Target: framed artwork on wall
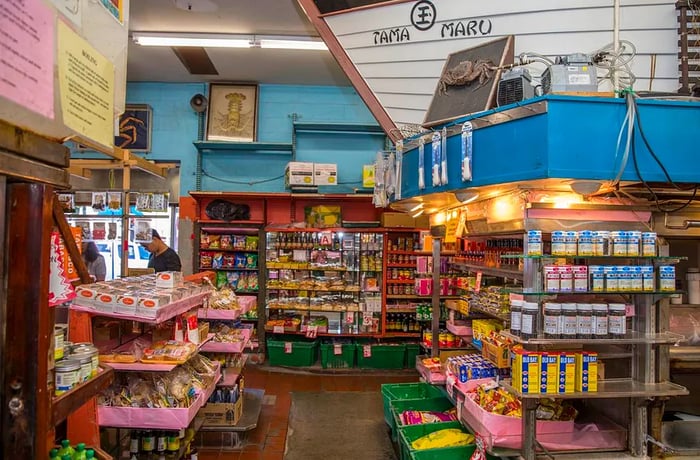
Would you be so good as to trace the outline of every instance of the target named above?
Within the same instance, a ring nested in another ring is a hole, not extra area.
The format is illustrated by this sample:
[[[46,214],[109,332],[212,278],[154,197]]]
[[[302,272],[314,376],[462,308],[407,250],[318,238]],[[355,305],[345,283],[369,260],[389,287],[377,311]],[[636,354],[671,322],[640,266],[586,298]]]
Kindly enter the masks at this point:
[[[125,111],[120,117],[119,122],[119,135],[115,136],[115,146],[135,152],[150,152],[151,148],[152,116],[152,110],[150,106],[145,104],[127,104]]]
[[[207,112],[207,126],[205,140],[210,141],[251,142],[256,141],[257,129],[257,120],[258,86],[254,84],[243,84],[211,83],[209,90],[209,106]]]

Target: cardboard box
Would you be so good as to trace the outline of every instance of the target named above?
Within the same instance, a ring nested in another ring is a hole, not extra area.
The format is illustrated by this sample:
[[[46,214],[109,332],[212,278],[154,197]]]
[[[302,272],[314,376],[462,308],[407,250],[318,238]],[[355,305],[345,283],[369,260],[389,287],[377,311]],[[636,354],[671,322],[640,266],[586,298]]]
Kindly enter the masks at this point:
[[[558,393],[558,387],[559,355],[555,353],[542,352],[540,359],[540,393]]]
[[[317,228],[323,228],[340,227],[342,220],[341,206],[329,206],[322,205],[318,206],[305,207],[305,221],[310,227]]]
[[[415,219],[410,215],[405,213],[395,212],[384,212],[381,216],[381,226],[389,228],[396,227],[414,228],[415,224]]]
[[[328,164],[314,163],[314,185],[319,186],[333,186],[338,185],[338,177],[337,164]]]
[[[559,375],[558,390],[559,393],[572,393],[575,391],[576,369],[576,354],[572,352],[561,352],[559,355],[559,368],[558,377]]]
[[[597,352],[583,352],[576,354],[576,368],[575,391],[582,392],[597,392],[598,369],[597,362]]]
[[[243,412],[243,402],[244,398],[242,394],[236,403],[208,403],[198,411],[198,417],[202,417],[204,420],[204,426],[208,427],[215,426],[235,426],[239,421]]]
[[[490,361],[499,368],[506,368],[510,367],[510,350],[508,345],[501,345],[501,346],[491,343],[484,339],[482,342],[482,356]]]
[[[314,186],[314,163],[300,162],[289,162],[285,169],[285,187],[289,188],[291,186]]]
[[[429,229],[430,227],[430,217],[426,215],[421,215],[415,218],[414,219],[414,227],[420,229]]]
[[[363,165],[362,178],[362,187],[367,188],[373,188],[375,184],[375,167],[374,163],[369,165]]]
[[[514,389],[522,393],[539,393],[540,354],[536,352],[532,352],[525,350],[519,349],[513,351],[512,379]]]

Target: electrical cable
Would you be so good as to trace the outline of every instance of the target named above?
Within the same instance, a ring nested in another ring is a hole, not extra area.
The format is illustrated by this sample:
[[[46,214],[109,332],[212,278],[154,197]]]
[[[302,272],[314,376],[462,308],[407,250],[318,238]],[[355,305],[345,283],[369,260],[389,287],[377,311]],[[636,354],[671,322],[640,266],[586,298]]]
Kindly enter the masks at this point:
[[[283,179],[285,175],[282,175],[267,179],[263,179],[258,181],[238,181],[227,179],[220,178],[212,175],[208,173],[204,170],[201,171],[203,175],[212,179],[222,182],[235,184],[242,185],[256,185],[264,183],[272,182],[276,180]]]
[[[644,132],[642,125],[641,119],[638,113],[638,107],[637,109],[636,124],[639,130],[639,132],[644,143],[652,157],[660,167],[669,183],[676,189],[680,189],[671,178],[669,173],[656,154],[650,144]],[[632,100],[636,108],[637,104],[635,97]]]
[[[618,172],[612,184],[613,188],[619,183],[629,160],[630,147],[633,136],[634,122],[636,115],[636,105],[632,104],[627,97],[626,102],[627,110],[624,121],[618,134],[617,142],[615,152],[616,157],[619,151],[623,133],[627,127],[627,139],[624,152]]]

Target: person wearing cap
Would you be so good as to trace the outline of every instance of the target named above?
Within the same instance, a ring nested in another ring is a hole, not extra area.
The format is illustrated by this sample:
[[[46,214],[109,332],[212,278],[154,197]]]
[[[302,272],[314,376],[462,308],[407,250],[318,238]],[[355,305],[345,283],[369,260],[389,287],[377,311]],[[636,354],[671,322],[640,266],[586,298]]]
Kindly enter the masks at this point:
[[[148,268],[153,268],[155,272],[172,271],[181,271],[181,261],[177,253],[163,242],[156,229],[151,230],[152,239],[150,243],[141,243],[150,253]]]

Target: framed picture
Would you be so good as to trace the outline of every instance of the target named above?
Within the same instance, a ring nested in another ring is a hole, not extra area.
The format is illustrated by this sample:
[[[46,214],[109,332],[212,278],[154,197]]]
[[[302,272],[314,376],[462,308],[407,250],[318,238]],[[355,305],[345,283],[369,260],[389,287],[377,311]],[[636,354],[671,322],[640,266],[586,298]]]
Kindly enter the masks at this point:
[[[252,142],[256,140],[258,87],[254,84],[227,84],[211,83],[209,94],[209,105],[207,113],[206,141],[212,141]]]
[[[151,107],[145,104],[127,104],[125,111],[120,117],[119,122],[119,135],[115,137],[115,146],[135,152],[150,152],[151,148],[152,116],[152,111]]]

